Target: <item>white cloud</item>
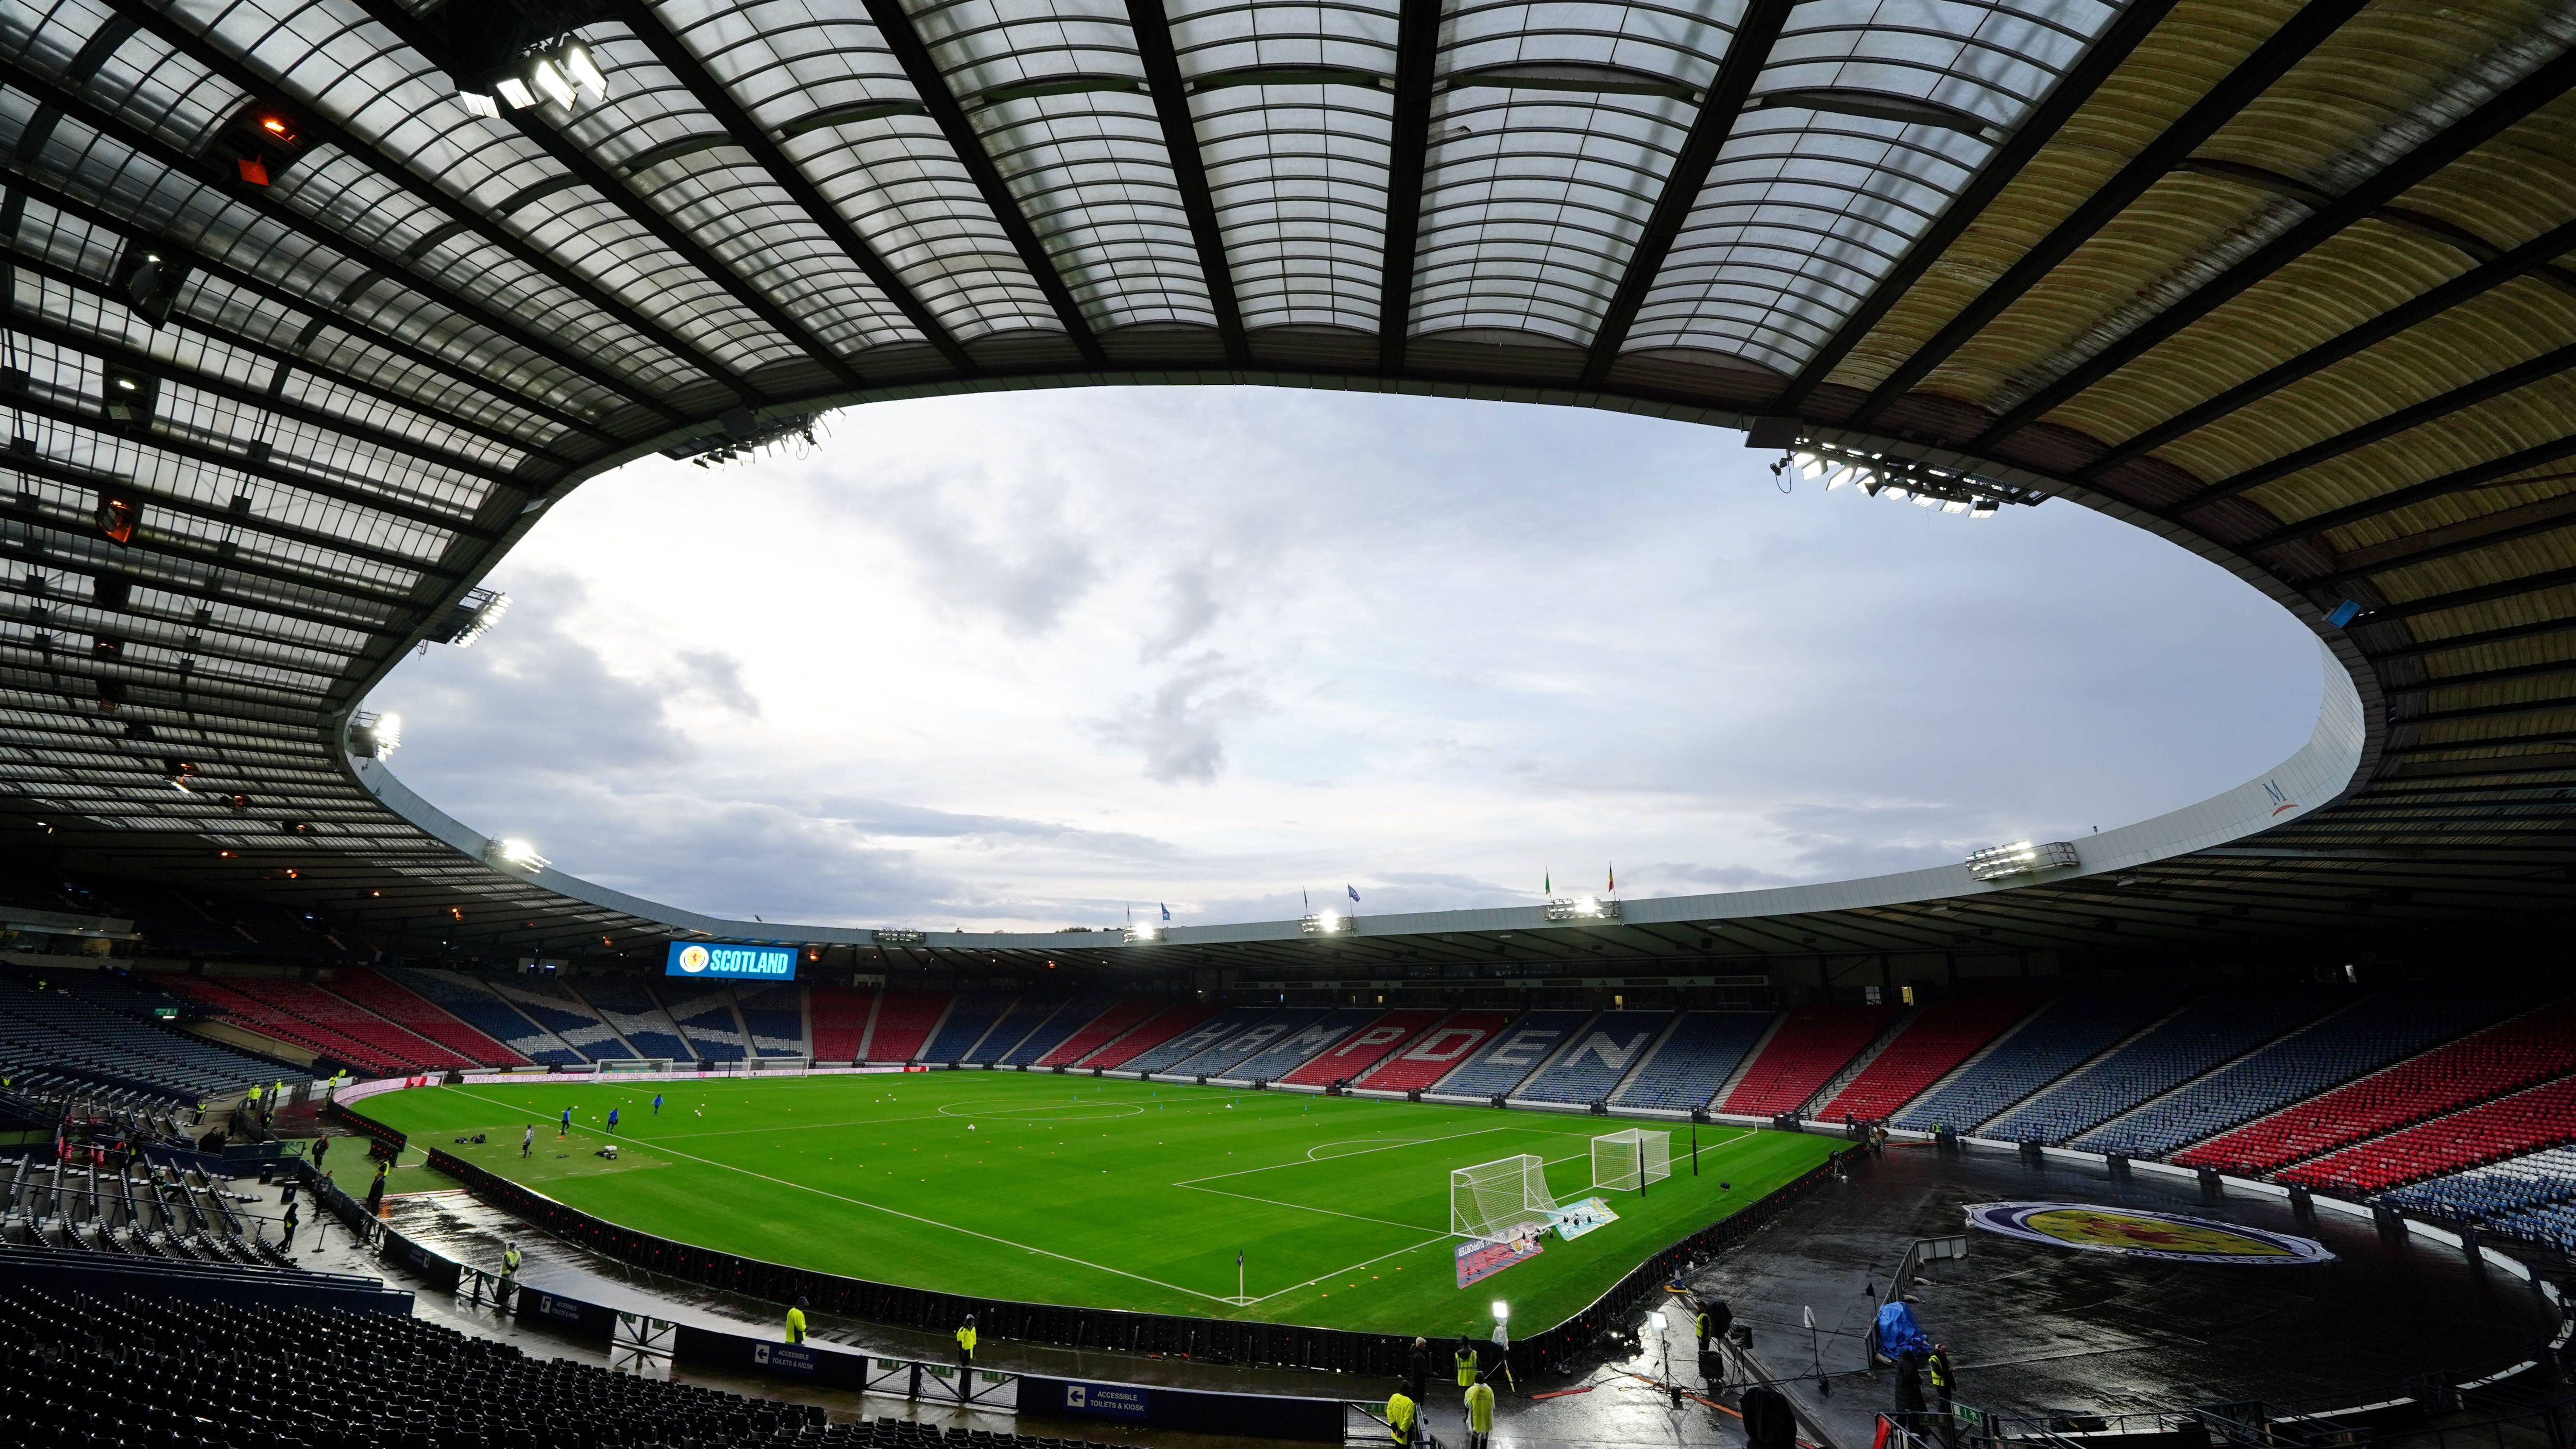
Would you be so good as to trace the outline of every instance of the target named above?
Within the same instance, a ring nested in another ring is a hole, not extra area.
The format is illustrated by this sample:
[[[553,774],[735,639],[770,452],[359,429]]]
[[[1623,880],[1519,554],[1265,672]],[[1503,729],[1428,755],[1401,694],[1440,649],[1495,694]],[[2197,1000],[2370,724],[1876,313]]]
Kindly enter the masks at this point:
[[[1984,524],[1843,494],[1781,493],[1734,433],[1576,410],[1255,389],[1100,390],[883,403],[840,418],[815,457],[709,473],[655,460],[593,482],[559,505],[493,578],[518,604],[483,644],[405,663],[370,702],[409,721],[403,777],[478,829],[527,834],[565,869],[692,908],[781,919],[1041,927],[1114,920],[1122,901],[1168,899],[1183,920],[1275,916],[1353,881],[1373,912],[1530,900],[1546,874],[1589,881],[1616,859],[1626,893],[1730,889],[1938,863],[1986,841],[2105,828],[2195,800],[2271,766],[2305,738],[2318,691],[2307,635],[2252,591],[2169,545],[2060,501]]]

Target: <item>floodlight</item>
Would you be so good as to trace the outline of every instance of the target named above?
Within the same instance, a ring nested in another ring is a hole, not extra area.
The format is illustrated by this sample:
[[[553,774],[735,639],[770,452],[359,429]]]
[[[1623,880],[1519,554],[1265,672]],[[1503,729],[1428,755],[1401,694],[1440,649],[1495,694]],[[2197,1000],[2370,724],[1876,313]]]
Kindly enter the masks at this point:
[[[1545,903],[1544,918],[1551,921],[1585,921],[1618,920],[1621,915],[1621,903],[1614,899],[1606,899],[1589,895],[1551,898]]]
[[[501,115],[501,106],[497,97],[486,93],[471,91],[459,91],[458,101],[469,113],[497,120]]]
[[[539,854],[531,843],[521,838],[505,838],[487,842],[485,860],[497,868],[521,871],[533,874],[551,863]]]
[[[1127,926],[1124,931],[1124,939],[1126,943],[1133,944],[1158,942],[1164,938],[1164,927],[1154,923]]]
[[[530,78],[537,90],[566,109],[571,109],[577,104],[578,96],[573,84],[561,68],[547,58],[539,57],[530,64]]]
[[[584,45],[572,44],[567,47],[563,56],[564,68],[572,80],[583,89],[591,91],[595,99],[604,101],[608,94],[607,80]]]
[[[497,79],[495,87],[500,99],[512,109],[527,109],[537,104],[537,98],[525,81],[515,76],[504,76]]]
[[[378,717],[374,726],[374,734],[380,758],[391,753],[401,742],[403,721],[399,713],[385,713]]]
[[[1300,921],[1301,933],[1312,935],[1326,935],[1346,933],[1350,926],[1350,918],[1330,909],[1303,916]]]
[[[1501,1300],[1495,1300],[1491,1305],[1492,1316],[1498,1321],[1507,1321],[1509,1316],[1508,1304]]]
[[[2073,842],[2034,843],[2025,841],[1980,850],[1971,854],[1965,862],[1973,878],[1983,881],[2080,864]]]

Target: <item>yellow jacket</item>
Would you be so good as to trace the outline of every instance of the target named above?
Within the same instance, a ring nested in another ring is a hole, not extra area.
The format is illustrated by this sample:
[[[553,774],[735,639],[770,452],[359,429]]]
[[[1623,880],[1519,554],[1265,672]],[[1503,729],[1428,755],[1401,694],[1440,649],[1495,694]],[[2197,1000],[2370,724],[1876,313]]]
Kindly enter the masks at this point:
[[[790,1344],[802,1344],[807,1339],[807,1328],[805,1315],[801,1309],[790,1307],[785,1314],[785,1341]]]
[[[1399,1389],[1388,1401],[1386,1411],[1392,1437],[1397,1444],[1410,1444],[1412,1427],[1416,1417],[1416,1407],[1413,1401]]]
[[[1464,1404],[1470,1428],[1477,1434],[1490,1434],[1492,1427],[1495,1403],[1494,1392],[1489,1384],[1479,1382],[1467,1388],[1464,1395]]]
[[[955,1339],[963,1355],[970,1359],[974,1356],[978,1338],[977,1332],[972,1326],[965,1326],[956,1331]]]

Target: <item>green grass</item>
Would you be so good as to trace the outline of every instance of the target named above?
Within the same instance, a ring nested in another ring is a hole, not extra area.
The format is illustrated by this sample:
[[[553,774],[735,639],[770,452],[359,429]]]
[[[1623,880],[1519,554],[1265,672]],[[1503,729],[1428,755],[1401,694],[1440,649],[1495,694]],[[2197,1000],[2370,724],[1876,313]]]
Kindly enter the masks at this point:
[[[364,1114],[577,1208],[667,1238],[784,1264],[948,1292],[1062,1304],[1390,1332],[1483,1333],[1491,1300],[1509,1300],[1514,1322],[1536,1331],[1580,1310],[1651,1253],[1747,1205],[1824,1159],[1836,1145],[1823,1137],[1704,1125],[1698,1177],[1690,1175],[1687,1125],[1674,1132],[1675,1176],[1640,1194],[1602,1192],[1621,1219],[1462,1290],[1456,1286],[1447,1183],[1450,1170],[1528,1152],[1540,1155],[1559,1203],[1592,1195],[1589,1139],[1630,1124],[1586,1117],[1033,1074],[980,1072],[637,1083],[555,1080],[397,1091],[358,1104]],[[618,1161],[596,1157],[609,1107],[621,1108]],[[538,1123],[536,1156],[519,1158],[521,1127]],[[556,1117],[573,1108],[573,1136],[557,1141]],[[1236,1303],[1238,1250],[1248,1303]],[[490,1140],[460,1147],[452,1139],[479,1131]]]

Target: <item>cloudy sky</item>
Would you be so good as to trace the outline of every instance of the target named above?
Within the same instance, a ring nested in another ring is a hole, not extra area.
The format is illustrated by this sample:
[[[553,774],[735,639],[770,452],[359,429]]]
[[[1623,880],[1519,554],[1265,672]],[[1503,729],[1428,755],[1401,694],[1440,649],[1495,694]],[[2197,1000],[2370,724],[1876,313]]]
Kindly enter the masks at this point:
[[[2063,501],[1984,522],[1774,479],[1736,433],[1569,409],[1259,389],[1116,389],[886,403],[836,416],[814,453],[710,471],[656,459],[583,486],[492,577],[514,608],[483,642],[405,661],[370,703],[406,717],[397,774],[477,830],[526,837],[570,873],[696,910],[777,920],[976,929],[1108,924],[1166,901],[1178,923],[1278,918],[1357,886],[1365,913],[1535,902],[1544,881],[1595,889],[1615,864],[1622,896],[1734,889],[1935,865],[1999,840],[2064,837],[2153,815],[2253,777],[2305,740],[2321,690],[2310,636],[2245,586],[2181,551]]]

